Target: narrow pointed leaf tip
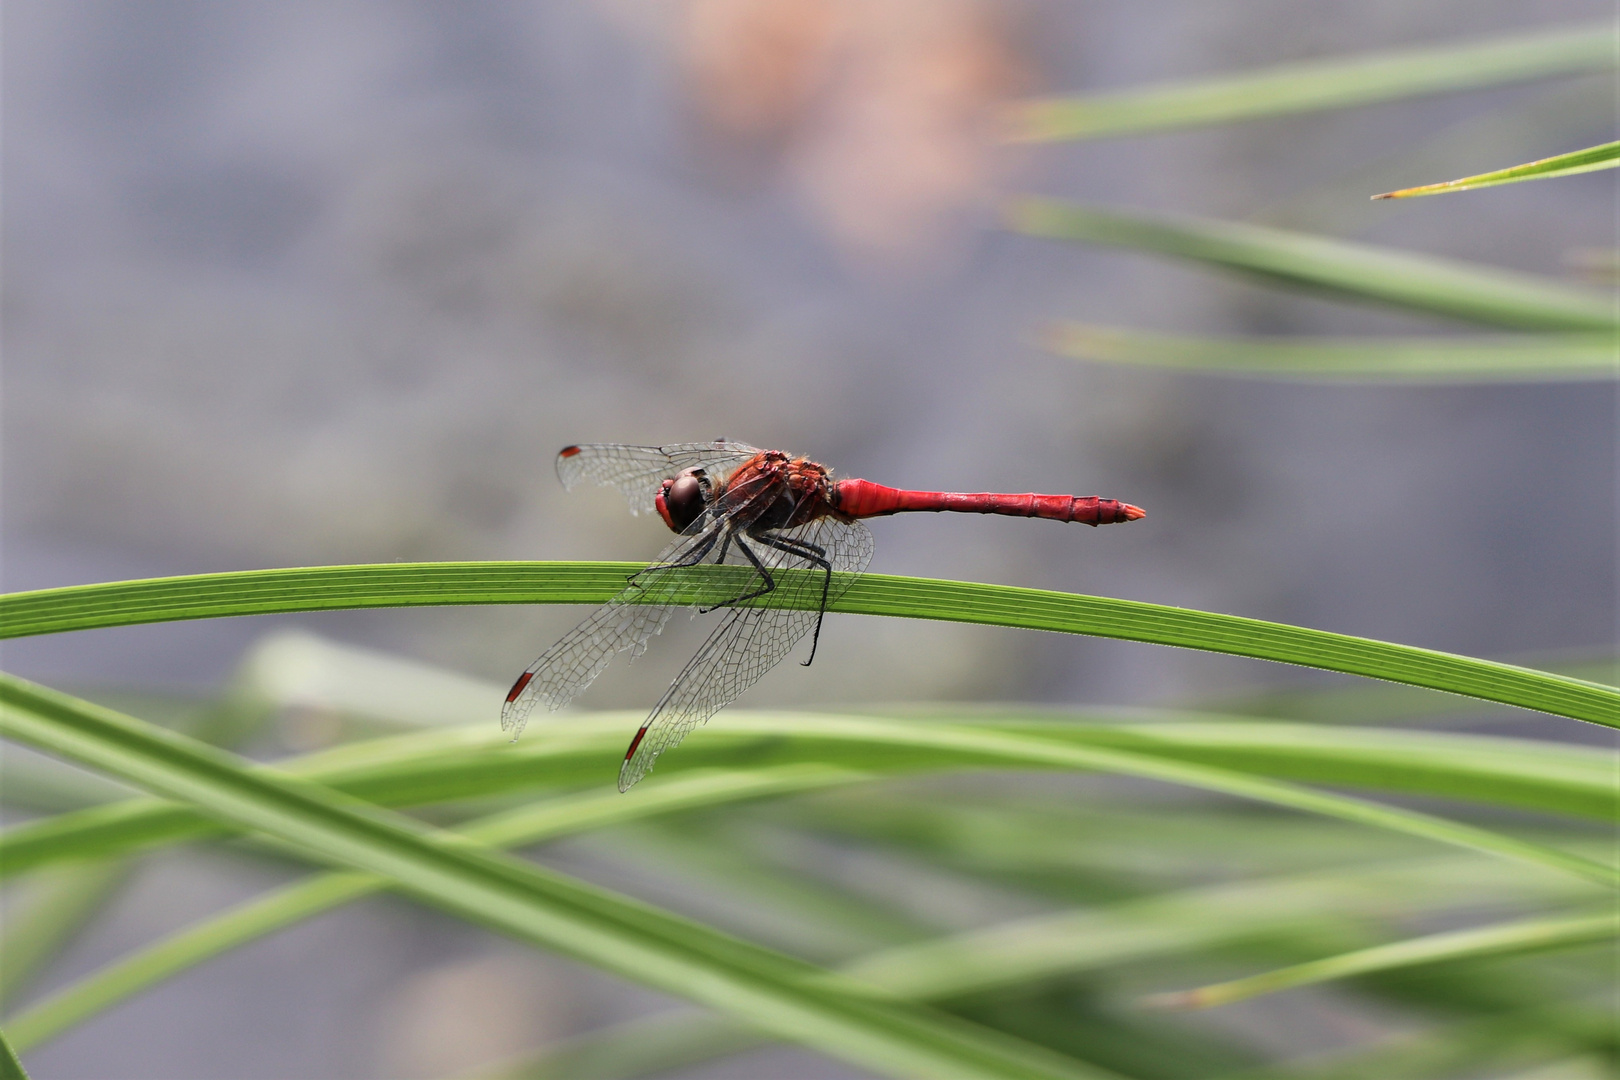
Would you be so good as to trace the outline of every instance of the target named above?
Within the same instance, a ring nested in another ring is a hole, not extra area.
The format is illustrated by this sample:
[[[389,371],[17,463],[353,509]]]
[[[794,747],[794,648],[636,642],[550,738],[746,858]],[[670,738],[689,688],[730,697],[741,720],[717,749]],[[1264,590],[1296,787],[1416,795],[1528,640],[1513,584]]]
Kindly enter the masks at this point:
[[[1397,199],[1476,189],[1531,180],[1573,175],[1605,169],[1620,167],[1620,140],[1503,169],[1444,182],[1414,187],[1373,195],[1372,200]]]

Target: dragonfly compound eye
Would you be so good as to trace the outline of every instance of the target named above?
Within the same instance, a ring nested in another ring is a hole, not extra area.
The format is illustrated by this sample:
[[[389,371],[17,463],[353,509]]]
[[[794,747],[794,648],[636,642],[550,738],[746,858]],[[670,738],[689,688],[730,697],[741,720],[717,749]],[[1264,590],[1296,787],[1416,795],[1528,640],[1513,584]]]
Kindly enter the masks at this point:
[[[700,515],[704,506],[704,496],[703,487],[698,477],[689,472],[665,482],[656,502],[660,514],[673,531],[684,532]]]

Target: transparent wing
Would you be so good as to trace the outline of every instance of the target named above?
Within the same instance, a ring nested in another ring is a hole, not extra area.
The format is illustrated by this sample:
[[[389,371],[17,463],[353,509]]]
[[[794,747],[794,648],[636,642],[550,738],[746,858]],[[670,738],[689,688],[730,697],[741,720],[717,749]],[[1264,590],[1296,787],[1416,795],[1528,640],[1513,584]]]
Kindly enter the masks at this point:
[[[556,464],[559,477],[567,490],[588,482],[617,487],[627,497],[632,514],[651,512],[662,480],[690,468],[703,468],[722,478],[760,450],[745,444],[723,440],[708,443],[686,443],[655,447],[617,444],[584,444],[565,448],[558,456]]]
[[[675,609],[694,605],[696,585],[687,575],[668,573],[673,568],[699,561],[712,552],[724,524],[706,516],[666,547],[654,563],[631,578],[626,588],[538,657],[514,683],[502,711],[502,727],[518,737],[534,707],[542,701],[553,711],[584,691],[607,666],[617,652],[630,651],[633,658],[644,653],[650,638],[661,631]]]
[[[839,597],[872,558],[872,534],[859,522],[826,517],[797,528],[767,534],[782,546],[772,546],[764,540],[742,537],[744,542],[769,572],[781,569],[813,571],[809,573],[776,576],[776,588],[786,597],[804,603],[808,609],[733,607],[664,694],[630,744],[619,777],[619,790],[626,791],[649,772],[660,754],[678,744],[686,734],[743,693],[785,656],[816,625],[825,587],[828,604]],[[830,580],[816,560],[824,558],[834,572]],[[732,551],[727,551],[726,562],[744,561]]]

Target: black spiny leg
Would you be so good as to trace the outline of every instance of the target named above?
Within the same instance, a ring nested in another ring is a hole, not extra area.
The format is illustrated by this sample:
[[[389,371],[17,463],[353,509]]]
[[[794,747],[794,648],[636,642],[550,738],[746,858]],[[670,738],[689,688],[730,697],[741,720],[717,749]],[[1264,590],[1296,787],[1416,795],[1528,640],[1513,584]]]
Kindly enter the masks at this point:
[[[751,549],[744,543],[741,535],[734,533],[728,537],[728,543],[734,543],[760,575],[764,582],[762,586],[752,591],[699,610],[705,613],[720,608],[733,606],[747,600],[767,594],[776,588],[775,581],[769,571]]]
[[[755,539],[773,548],[804,559],[822,569],[824,576],[822,595],[812,639],[812,648],[809,658],[800,666],[809,666],[813,661],[819,639],[819,633],[829,600],[832,569],[824,548],[797,538],[777,536],[762,532],[754,535]]]
[[[703,542],[678,561],[646,567],[627,578],[627,584],[636,585],[636,579],[645,574],[655,571],[687,567],[697,565],[703,561],[723,533],[729,531],[722,529],[716,531]],[[720,557],[724,558],[724,548]]]

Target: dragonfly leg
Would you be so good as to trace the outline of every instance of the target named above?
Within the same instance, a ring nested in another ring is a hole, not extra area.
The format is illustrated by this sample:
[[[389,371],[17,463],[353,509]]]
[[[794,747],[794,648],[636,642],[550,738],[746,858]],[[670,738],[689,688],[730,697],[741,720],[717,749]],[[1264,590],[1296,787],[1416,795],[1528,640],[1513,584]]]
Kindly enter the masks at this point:
[[[744,555],[763,579],[764,584],[754,590],[715,604],[699,610],[704,613],[724,607],[729,607],[774,591],[776,584],[773,577],[755,553],[743,541],[742,536],[734,533],[728,537],[728,542],[734,542],[739,551]]]
[[[725,530],[718,530],[696,547],[683,555],[681,559],[673,562],[648,566],[627,578],[628,583],[634,585],[638,577],[651,572],[693,566],[703,562]],[[724,559],[724,547],[719,558]],[[729,534],[726,541],[729,543]]]
[[[800,666],[809,666],[813,661],[819,639],[819,633],[828,603],[832,570],[831,562],[826,558],[825,548],[796,538],[776,536],[764,532],[754,535],[755,539],[769,546],[804,559],[819,567],[824,573],[822,594],[812,638],[812,646],[809,658]]]

